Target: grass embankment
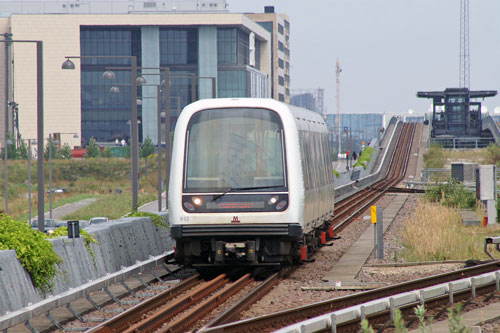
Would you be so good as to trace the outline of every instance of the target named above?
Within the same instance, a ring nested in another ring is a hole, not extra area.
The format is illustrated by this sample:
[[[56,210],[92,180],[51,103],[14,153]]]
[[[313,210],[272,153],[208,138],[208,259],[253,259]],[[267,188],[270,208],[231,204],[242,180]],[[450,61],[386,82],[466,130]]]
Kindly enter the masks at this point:
[[[53,193],[53,208],[88,198],[98,198],[97,202],[71,215],[67,218],[76,219],[88,219],[94,216],[105,216],[111,218],[118,218],[130,212],[131,205],[130,182],[130,160],[115,158],[98,158],[92,159],[53,160],[52,188],[67,188],[69,193]],[[29,186],[28,177],[29,173],[28,162],[24,160],[11,160],[9,164],[9,215],[18,220],[27,221],[29,214]],[[152,155],[148,160],[148,170],[146,175],[145,163],[143,158],[140,163],[139,198],[140,204],[157,199],[157,173],[156,155]],[[37,166],[33,162],[31,171],[32,177],[32,216],[36,216],[38,203],[37,194]],[[47,160],[44,165],[45,211],[49,210],[49,197],[47,193],[49,186],[49,168]],[[0,181],[0,202],[5,202],[5,184]]]
[[[490,259],[484,252],[484,238],[500,234],[500,225],[496,226],[488,226],[487,228],[472,226],[463,226],[459,208],[446,207],[438,203],[433,203],[420,198],[414,215],[405,221],[405,228],[401,238],[401,242],[404,248],[401,254],[405,261],[431,261],[454,260],[483,259]],[[490,252],[497,257],[500,257],[493,251]]]
[[[484,206],[481,201],[476,201],[475,193],[465,188],[461,183],[451,180],[449,171],[440,177],[435,176],[430,180],[444,182],[443,184],[429,187],[424,198],[419,199],[418,205],[413,216],[406,219],[405,228],[401,236],[400,242],[404,249],[399,254],[407,261],[476,260],[489,258],[484,252],[484,238],[500,235],[500,225],[489,225],[485,228],[478,226],[463,226],[460,209],[468,209],[475,210],[480,220],[486,215]],[[467,162],[483,164],[500,164],[500,146],[494,144],[485,149],[475,150],[446,150],[439,146],[433,144],[424,156],[424,162],[427,168],[444,168],[453,161]],[[500,254],[495,251],[489,251],[494,256],[500,259]]]

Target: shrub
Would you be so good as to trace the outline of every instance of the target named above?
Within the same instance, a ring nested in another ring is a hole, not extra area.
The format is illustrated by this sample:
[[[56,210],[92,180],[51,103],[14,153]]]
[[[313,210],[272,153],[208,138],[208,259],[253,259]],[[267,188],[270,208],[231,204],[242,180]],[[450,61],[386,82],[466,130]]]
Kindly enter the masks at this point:
[[[16,255],[21,264],[29,273],[35,287],[39,289],[42,293],[46,293],[52,290],[53,286],[53,279],[57,273],[56,265],[62,262],[62,259],[57,255],[53,249],[52,243],[45,238],[45,234],[33,229],[25,222],[17,221],[6,215],[2,215],[0,219],[0,250],[12,249],[16,251]]]
[[[475,208],[476,204],[476,198],[474,193],[470,191],[460,182],[455,179],[450,178],[443,184],[433,185],[426,189],[425,195],[426,199],[432,202],[440,202],[443,206],[462,208]]]
[[[72,157],[72,153],[71,148],[68,143],[65,143],[60,151],[60,157],[63,159],[70,159]]]
[[[423,157],[426,168],[444,168],[446,159],[445,154],[444,148],[437,144],[432,144],[426,153],[424,153]]]
[[[496,143],[491,143],[486,149],[486,154],[485,161],[484,159],[485,164],[491,164],[500,165],[500,146]]]
[[[147,137],[144,141],[142,147],[141,147],[139,156],[143,158],[146,158],[154,153],[155,149],[154,145],[151,139],[152,138]]]
[[[95,158],[99,156],[100,150],[99,152],[99,147],[97,146],[96,141],[92,136],[89,143],[86,148],[87,148],[87,151],[84,156],[86,158]]]
[[[165,218],[157,214],[152,213],[148,212],[137,211],[133,211],[126,216],[129,217],[150,217],[155,225],[159,227],[169,228],[168,227],[168,222],[167,218]]]

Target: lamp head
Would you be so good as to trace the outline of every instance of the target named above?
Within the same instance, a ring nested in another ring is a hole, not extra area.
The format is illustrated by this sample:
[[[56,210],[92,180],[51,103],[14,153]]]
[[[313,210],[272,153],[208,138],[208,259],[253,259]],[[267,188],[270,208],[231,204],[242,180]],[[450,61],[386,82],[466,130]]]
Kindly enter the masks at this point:
[[[118,86],[112,86],[110,89],[110,93],[114,93],[116,94],[120,93],[120,90]]]
[[[115,76],[114,72],[110,70],[106,70],[103,74],[102,77],[103,79],[108,80],[114,80],[115,78]]]
[[[66,59],[63,63],[62,65],[62,69],[75,69],[75,65],[70,59]]]

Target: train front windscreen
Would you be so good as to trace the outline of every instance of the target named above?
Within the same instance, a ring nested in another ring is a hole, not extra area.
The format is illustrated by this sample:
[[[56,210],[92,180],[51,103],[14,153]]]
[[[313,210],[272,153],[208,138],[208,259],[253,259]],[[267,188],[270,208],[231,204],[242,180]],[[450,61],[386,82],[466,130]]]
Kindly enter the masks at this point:
[[[209,109],[198,112],[192,116],[188,125],[184,175],[184,192],[218,192],[230,189],[253,189],[263,191],[268,190],[277,191],[286,189],[286,180],[284,156],[283,126],[279,116],[274,112],[266,109],[244,108],[229,108],[227,109]]]

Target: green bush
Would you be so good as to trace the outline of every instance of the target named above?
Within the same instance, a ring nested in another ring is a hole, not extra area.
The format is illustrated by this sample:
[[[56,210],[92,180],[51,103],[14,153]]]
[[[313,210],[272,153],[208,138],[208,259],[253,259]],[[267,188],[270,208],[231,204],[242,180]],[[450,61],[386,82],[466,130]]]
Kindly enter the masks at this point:
[[[432,144],[428,150],[423,156],[424,162],[426,168],[444,168],[446,160],[444,148],[437,144]]]
[[[0,250],[12,249],[16,251],[16,255],[21,264],[29,273],[35,287],[39,289],[42,293],[46,293],[52,290],[53,286],[53,280],[57,271],[55,266],[63,261],[55,252],[51,242],[47,240],[45,234],[33,229],[25,222],[17,221],[6,215],[2,215],[0,219]]]
[[[444,205],[450,207],[463,208],[468,209],[475,208],[476,204],[476,198],[474,193],[470,191],[460,182],[455,179],[448,178],[448,181],[443,184],[439,184],[430,186],[426,189],[425,194],[426,199],[432,202],[440,202]]]
[[[368,165],[375,150],[373,147],[366,147],[362,152],[357,161],[353,166],[354,167],[358,167],[360,166],[364,168],[362,169],[366,169]]]
[[[498,166],[500,165],[500,146],[496,143],[491,143],[486,149],[485,165],[486,164],[494,164]]]
[[[137,211],[133,211],[126,216],[129,217],[150,217],[155,225],[159,227],[169,228],[168,227],[168,222],[167,218],[165,218],[157,214],[152,213],[148,212]]]
[[[99,152],[99,147],[97,146],[96,141],[92,136],[90,140],[90,141],[86,148],[87,148],[87,151],[84,156],[86,158],[95,158],[99,156],[100,150]]]

